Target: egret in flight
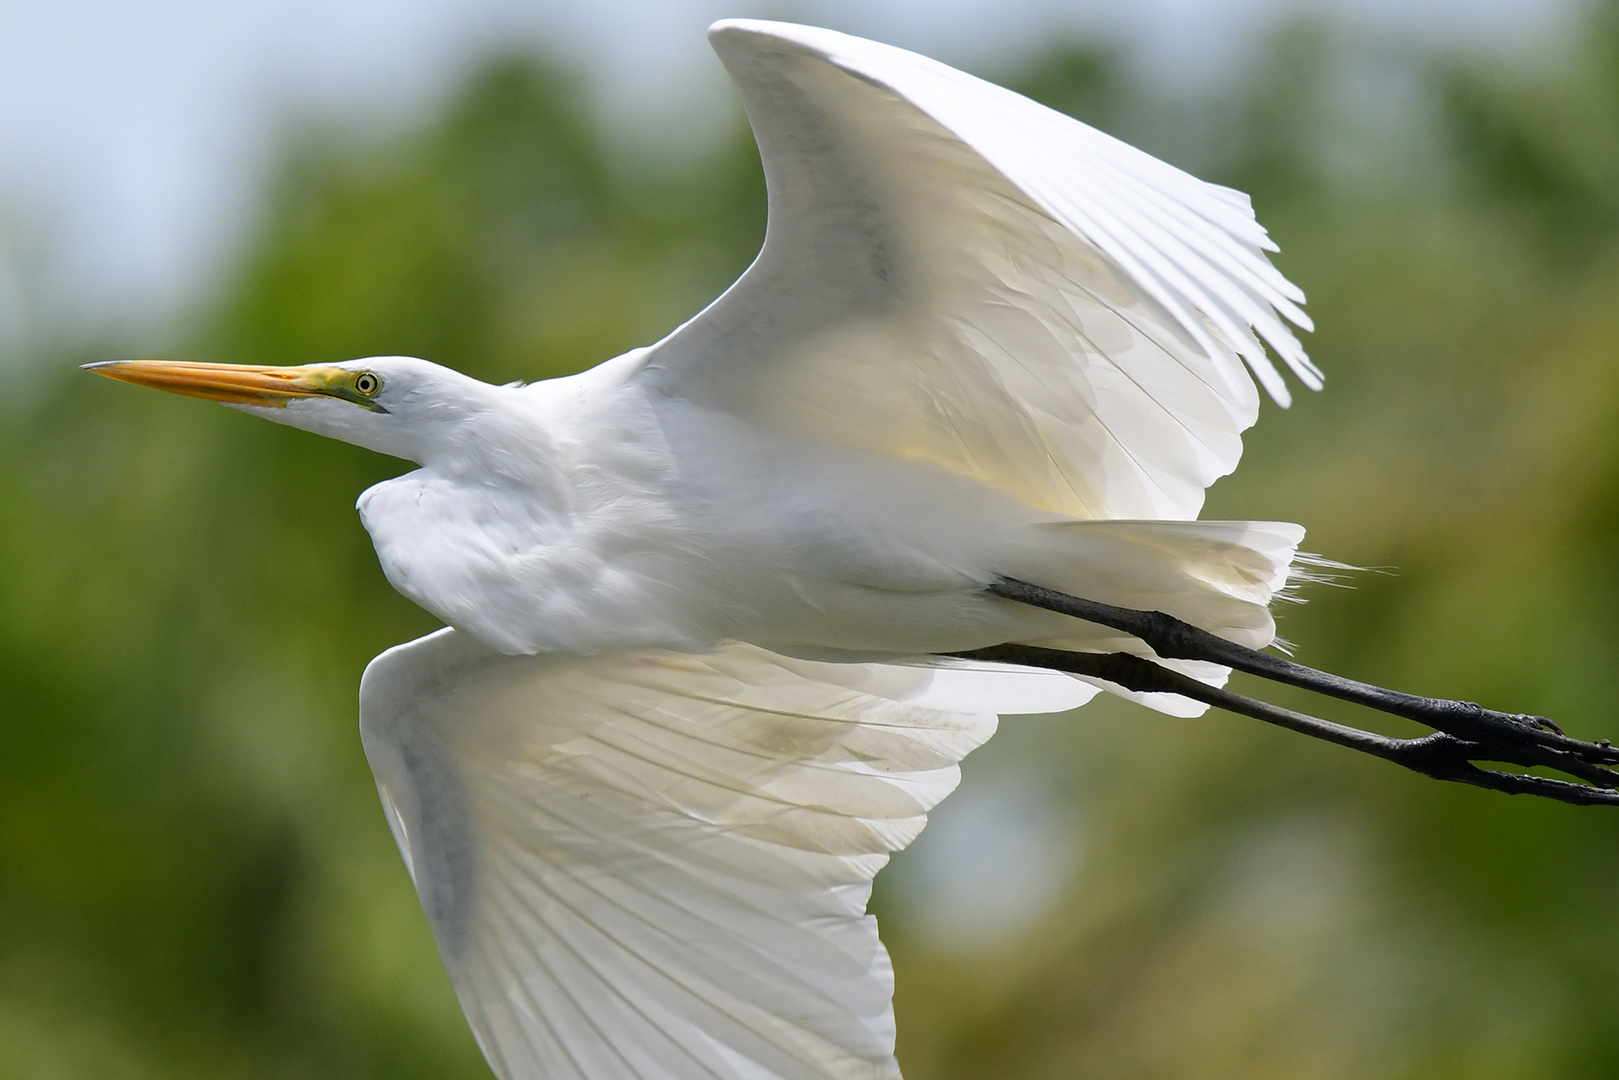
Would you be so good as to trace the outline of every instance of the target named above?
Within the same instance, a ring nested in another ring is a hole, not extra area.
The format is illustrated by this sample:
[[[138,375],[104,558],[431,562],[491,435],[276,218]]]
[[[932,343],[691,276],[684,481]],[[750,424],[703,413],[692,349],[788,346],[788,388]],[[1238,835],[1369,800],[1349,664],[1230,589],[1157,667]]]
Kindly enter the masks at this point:
[[[577,375],[524,385],[492,386],[418,358],[384,357],[290,368],[140,361],[92,365],[98,374],[201,398],[417,463],[418,469],[365,491],[357,505],[389,582],[447,627],[376,657],[360,682],[361,736],[391,825],[463,1008],[491,1067],[503,1079],[896,1077],[891,965],[866,907],[873,875],[923,828],[926,812],[958,784],[958,760],[993,734],[999,714],[1069,710],[1104,688],[1178,715],[1198,714],[1235,666],[1274,639],[1269,604],[1287,582],[1303,530],[1291,523],[1196,521],[1208,485],[1234,468],[1263,390],[1286,406],[1290,390],[1265,347],[1307,388],[1322,380],[1287,324],[1309,329],[1300,293],[1266,259],[1272,245],[1242,193],[1205,183],[1064,115],[921,56],[821,28],[726,20],[708,35],[740,93],[761,152],[770,203],[765,244],[755,263],[725,294],[666,338]],[[1103,612],[1153,613],[1230,648],[1199,659],[1118,624],[1076,618],[1050,597],[1082,598]],[[1148,663],[1169,682],[1141,682],[1086,665],[1105,656]],[[1063,655],[1067,673],[1005,662]]]

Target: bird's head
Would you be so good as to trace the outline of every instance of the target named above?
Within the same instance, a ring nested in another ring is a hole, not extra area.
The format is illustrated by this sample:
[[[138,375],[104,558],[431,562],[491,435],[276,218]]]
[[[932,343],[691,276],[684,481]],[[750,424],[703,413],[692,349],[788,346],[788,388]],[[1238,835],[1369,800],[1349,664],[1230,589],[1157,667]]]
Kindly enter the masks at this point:
[[[300,366],[263,366],[140,360],[102,362],[83,365],[89,371],[119,380],[218,402],[279,422],[423,464],[458,421],[478,409],[488,385],[428,361],[409,357],[391,356]]]

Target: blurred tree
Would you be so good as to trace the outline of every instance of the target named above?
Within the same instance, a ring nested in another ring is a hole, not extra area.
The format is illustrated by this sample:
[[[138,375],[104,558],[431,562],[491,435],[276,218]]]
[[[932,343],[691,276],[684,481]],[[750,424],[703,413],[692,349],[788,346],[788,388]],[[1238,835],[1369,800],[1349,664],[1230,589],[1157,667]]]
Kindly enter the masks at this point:
[[[1439,67],[1438,77],[1448,132],[1457,153],[1459,171],[1472,190],[1525,217],[1558,260],[1586,257],[1610,247],[1619,228],[1619,3],[1608,0],[1593,9],[1579,37],[1578,62],[1504,77],[1460,61]]]

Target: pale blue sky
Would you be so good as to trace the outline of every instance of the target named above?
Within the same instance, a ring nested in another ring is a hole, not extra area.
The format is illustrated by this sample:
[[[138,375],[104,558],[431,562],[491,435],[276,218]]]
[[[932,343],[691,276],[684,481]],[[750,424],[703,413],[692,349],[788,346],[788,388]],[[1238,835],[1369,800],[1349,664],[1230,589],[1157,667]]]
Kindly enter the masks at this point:
[[[256,195],[253,179],[270,146],[277,118],[291,112],[335,112],[382,121],[407,117],[433,99],[470,60],[493,45],[532,40],[587,72],[627,141],[640,131],[685,132],[693,117],[726,117],[725,83],[702,35],[710,20],[729,15],[793,18],[888,40],[969,67],[989,68],[1055,34],[1100,33],[1135,44],[1165,79],[1193,77],[1231,59],[1271,16],[1301,5],[1283,0],[781,0],[545,0],[49,0],[0,0],[0,249],[29,244],[58,253],[57,284],[99,310],[164,312],[195,291],[237,236]],[[1314,0],[1312,7],[1351,12],[1406,33],[1510,47],[1553,37],[1575,0]]]

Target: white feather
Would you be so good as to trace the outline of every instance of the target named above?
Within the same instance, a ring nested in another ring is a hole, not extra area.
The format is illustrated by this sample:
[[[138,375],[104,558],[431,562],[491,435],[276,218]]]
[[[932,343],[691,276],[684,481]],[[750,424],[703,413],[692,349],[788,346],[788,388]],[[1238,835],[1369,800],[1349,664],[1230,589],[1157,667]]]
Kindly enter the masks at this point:
[[[710,37],[736,82],[760,143],[772,204],[766,243],[755,265],[729,292],[645,356],[661,390],[795,438],[930,462],[1012,494],[1028,505],[1077,517],[1194,518],[1209,483],[1234,468],[1258,406],[1243,360],[1284,404],[1288,392],[1249,328],[1255,326],[1308,386],[1320,377],[1278,315],[1308,327],[1298,292],[1263,257],[1269,242],[1242,200],[1022,97],[902,50],[814,28],[737,20],[715,24]]]
[[[926,812],[958,783],[957,760],[995,731],[995,715],[918,705],[939,675],[926,669],[786,661],[737,643],[704,657],[653,652],[507,658],[452,630],[387,651],[369,667],[362,685],[362,735],[391,822],[465,1010],[490,1063],[503,1079],[895,1077],[892,971],[865,905],[873,874],[922,829]]]

